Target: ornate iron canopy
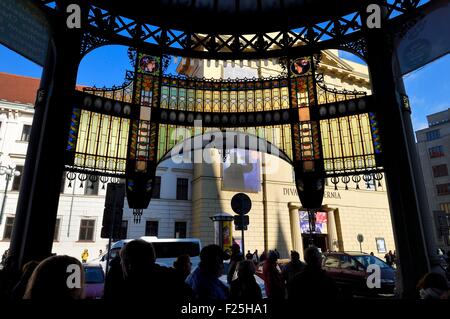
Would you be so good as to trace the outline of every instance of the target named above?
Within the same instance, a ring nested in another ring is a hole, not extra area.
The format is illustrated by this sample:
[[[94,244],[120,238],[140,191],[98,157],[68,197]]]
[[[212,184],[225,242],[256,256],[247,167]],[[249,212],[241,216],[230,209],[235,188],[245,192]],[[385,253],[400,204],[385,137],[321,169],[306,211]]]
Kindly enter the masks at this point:
[[[143,23],[149,23],[169,29],[183,30],[200,33],[209,33],[214,32],[227,34],[232,33],[270,32],[285,29],[292,29],[300,25],[300,21],[314,23],[325,21],[337,15],[343,16],[353,11],[365,2],[358,0],[237,0],[155,0],[151,1],[131,0],[127,1],[115,0],[104,1],[100,0],[93,0],[92,3],[99,7],[115,14],[135,19]]]
[[[220,132],[239,131],[268,141],[268,148],[275,146],[294,167],[296,185],[302,205],[309,209],[318,209],[322,203],[325,179],[329,177],[333,184],[377,180],[381,179],[384,161],[378,130],[377,110],[372,97],[360,92],[337,91],[325,88],[320,74],[316,73],[315,55],[322,50],[344,48],[366,58],[366,45],[363,34],[367,6],[373,1],[344,0],[296,1],[279,0],[237,1],[214,0],[180,1],[121,1],[73,0],[83,8],[83,39],[81,55],[105,44],[121,44],[136,49],[134,71],[128,74],[129,83],[120,88],[106,89],[92,89],[74,93],[72,119],[66,151],[66,170],[82,172],[82,176],[95,175],[126,178],[128,203],[130,207],[140,211],[148,206],[151,197],[157,166],[161,159],[180,142],[214,129]],[[170,76],[164,74],[164,59],[166,55],[213,60],[243,60],[276,58],[286,63],[287,73],[278,78],[233,80],[212,80]],[[383,9],[383,27],[389,30],[390,25],[399,25],[405,17],[414,14],[429,0],[386,0],[379,2]],[[66,1],[34,0],[49,14],[64,19],[65,10],[55,10]],[[202,131],[195,132],[194,120],[202,120]]]
[[[296,184],[303,206],[311,208],[321,207],[325,178],[332,178],[331,182],[336,184],[340,180],[346,184],[352,181],[357,184],[362,180],[380,178],[383,158],[379,139],[375,105],[372,97],[357,91],[340,91],[325,87],[322,74],[315,74],[317,59],[310,57],[287,60],[287,73],[278,77],[264,78],[215,80],[180,76],[164,75],[161,57],[138,52],[134,57],[135,72],[127,72],[128,84],[110,89],[87,88],[74,94],[72,119],[66,155],[66,170],[85,174],[127,178],[128,204],[135,209],[146,208],[151,198],[153,183],[158,163],[170,156],[186,155],[179,146],[185,144],[189,152],[211,146],[224,151],[234,148],[271,153],[276,150],[278,156],[293,165],[296,175]]]
[[[367,5],[375,1],[340,0],[300,1],[274,0],[242,1],[210,0],[196,1],[192,0],[182,1],[122,1],[78,0],[84,6],[88,16],[84,21],[85,38],[82,50],[84,54],[99,46],[107,44],[121,44],[132,47],[138,47],[148,53],[158,55],[162,53],[188,57],[196,57],[206,59],[262,59],[285,56],[307,56],[324,49],[337,48],[345,48],[364,58],[365,48],[362,38],[362,31],[365,21],[362,15],[366,10]],[[386,23],[400,25],[406,16],[417,14],[419,7],[430,0],[388,0],[379,2],[384,7]],[[52,16],[57,0],[33,0]]]

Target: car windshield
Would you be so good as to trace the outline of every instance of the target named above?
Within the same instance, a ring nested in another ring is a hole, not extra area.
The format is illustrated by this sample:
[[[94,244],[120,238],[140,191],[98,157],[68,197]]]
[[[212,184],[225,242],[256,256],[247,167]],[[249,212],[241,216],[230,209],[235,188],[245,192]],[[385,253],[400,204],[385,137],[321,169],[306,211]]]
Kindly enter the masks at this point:
[[[103,283],[104,279],[103,271],[102,268],[98,267],[86,267],[84,268],[85,276],[85,281],[87,284],[102,283]]]
[[[368,255],[362,255],[360,256],[354,256],[355,259],[367,268],[369,265],[374,264],[380,267],[381,268],[389,268],[391,267],[378,258],[374,256]]]
[[[199,256],[200,252],[200,245],[196,242],[152,242],[155,249],[156,258],[175,258],[181,255],[187,254],[191,257]]]

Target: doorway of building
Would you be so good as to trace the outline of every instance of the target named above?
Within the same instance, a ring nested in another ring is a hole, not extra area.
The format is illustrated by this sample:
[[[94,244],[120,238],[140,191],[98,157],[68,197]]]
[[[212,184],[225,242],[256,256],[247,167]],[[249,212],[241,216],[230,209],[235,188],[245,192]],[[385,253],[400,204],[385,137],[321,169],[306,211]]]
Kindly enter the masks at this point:
[[[328,243],[328,239],[326,234],[311,234],[313,235],[307,234],[302,234],[302,236],[303,248],[306,249],[310,244],[310,236],[312,236],[313,243],[316,247],[320,248],[322,252],[326,252],[327,251],[329,246]]]

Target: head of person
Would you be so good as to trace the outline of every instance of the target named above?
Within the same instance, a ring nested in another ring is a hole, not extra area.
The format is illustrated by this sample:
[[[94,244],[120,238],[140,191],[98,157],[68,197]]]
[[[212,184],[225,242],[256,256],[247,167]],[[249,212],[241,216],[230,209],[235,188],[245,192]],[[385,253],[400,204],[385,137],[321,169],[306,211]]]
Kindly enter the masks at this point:
[[[155,263],[156,257],[154,248],[152,244],[143,240],[139,239],[128,242],[120,251],[120,254],[122,269],[125,278],[134,275],[138,276],[144,273],[150,269]]]
[[[178,256],[176,260],[173,264],[174,268],[178,270],[180,272],[185,276],[187,277],[191,272],[192,264],[190,260],[190,256],[186,254],[184,255]]]
[[[232,252],[233,255],[240,254],[240,248],[239,244],[235,243],[233,243],[231,248]]]
[[[417,288],[422,289],[430,289],[428,288],[443,290],[441,291],[445,291],[448,289],[448,285],[446,280],[445,277],[438,273],[430,272],[425,275],[419,282],[417,286]]]
[[[308,62],[307,60],[296,60],[294,64],[295,69],[298,74],[302,74],[303,73],[307,70]]]
[[[249,280],[254,278],[255,270],[256,272],[255,266],[253,262],[249,260],[244,260],[246,261],[240,261],[238,264],[237,271],[237,275],[239,279],[245,280]]]
[[[271,250],[270,250],[268,254],[267,259],[271,262],[276,263],[277,259],[278,261],[278,256],[276,252],[277,251]]]
[[[321,268],[322,264],[322,255],[317,247],[313,246],[309,247],[305,250],[305,262],[306,262],[308,266],[315,268]]]
[[[22,268],[22,278],[26,279],[28,280],[31,276],[32,274],[39,264],[39,262],[34,260],[26,263]]]
[[[448,289],[447,281],[445,277],[438,273],[429,272],[418,282],[417,288],[422,299],[439,299],[445,295]]]
[[[74,300],[83,298],[84,274],[83,268],[79,260],[70,256],[63,255],[59,256],[51,256],[41,262],[33,272],[29,281],[24,295],[24,299],[44,300]]]
[[[216,277],[220,277],[223,273],[224,266],[223,265],[223,261],[229,259],[229,256],[217,245],[213,244],[204,247],[201,251],[200,256],[200,262],[199,266],[202,271],[211,276]]]
[[[295,262],[295,261],[299,261],[300,260],[300,256],[298,252],[293,250],[292,252],[291,250],[290,258],[291,256],[291,260]]]

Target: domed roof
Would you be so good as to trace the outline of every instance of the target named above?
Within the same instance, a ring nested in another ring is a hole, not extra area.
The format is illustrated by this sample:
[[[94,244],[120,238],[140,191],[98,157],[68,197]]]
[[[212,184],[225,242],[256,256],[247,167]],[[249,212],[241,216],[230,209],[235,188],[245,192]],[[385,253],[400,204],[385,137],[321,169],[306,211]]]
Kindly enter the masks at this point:
[[[178,30],[202,33],[210,33],[215,32],[224,34],[237,32],[241,33],[269,32],[295,28],[303,25],[308,22],[313,23],[324,21],[355,11],[365,1],[357,0],[150,0],[107,0],[91,0],[92,3],[115,14],[139,20],[139,21]]]

